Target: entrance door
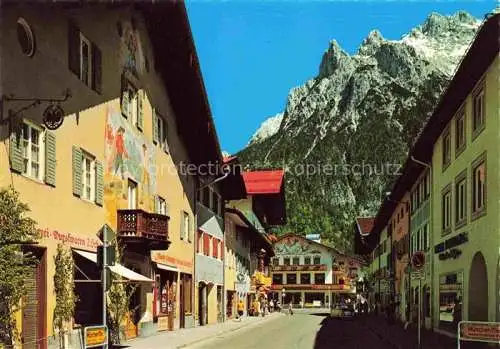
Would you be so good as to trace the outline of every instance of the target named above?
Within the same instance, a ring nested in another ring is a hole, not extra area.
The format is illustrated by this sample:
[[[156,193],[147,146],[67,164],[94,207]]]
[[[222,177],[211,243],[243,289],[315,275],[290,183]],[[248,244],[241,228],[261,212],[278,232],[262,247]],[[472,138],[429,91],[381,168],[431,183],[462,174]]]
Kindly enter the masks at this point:
[[[46,335],[46,271],[46,254],[44,249],[26,249],[36,257],[38,262],[36,266],[32,266],[26,276],[25,283],[27,290],[27,295],[23,298],[22,321],[22,349],[43,349],[47,348]]]
[[[474,255],[471,266],[469,277],[469,284],[468,317],[470,321],[488,321],[488,282],[486,265],[484,257],[480,251]]]

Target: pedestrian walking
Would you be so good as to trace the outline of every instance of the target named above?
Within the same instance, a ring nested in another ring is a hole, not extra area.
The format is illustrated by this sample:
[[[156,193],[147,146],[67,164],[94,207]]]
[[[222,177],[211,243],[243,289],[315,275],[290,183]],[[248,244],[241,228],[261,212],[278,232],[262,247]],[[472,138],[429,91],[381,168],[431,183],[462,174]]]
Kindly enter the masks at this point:
[[[288,310],[290,315],[293,315],[293,309],[292,302],[290,302],[288,306]]]
[[[272,298],[269,303],[269,309],[271,313],[274,311],[274,305],[275,307],[274,302]]]
[[[278,300],[276,303],[276,310],[279,312],[281,312],[281,302]]]
[[[244,312],[244,310],[245,306],[243,300],[240,299],[237,305],[238,317],[240,320],[240,322],[243,316]]]

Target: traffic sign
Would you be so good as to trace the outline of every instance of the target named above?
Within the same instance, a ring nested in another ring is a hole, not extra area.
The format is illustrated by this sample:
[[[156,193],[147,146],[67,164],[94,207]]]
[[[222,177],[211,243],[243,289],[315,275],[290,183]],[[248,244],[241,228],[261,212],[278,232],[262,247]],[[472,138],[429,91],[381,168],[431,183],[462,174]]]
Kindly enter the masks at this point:
[[[412,254],[411,263],[413,268],[419,270],[423,268],[425,264],[425,253],[422,251],[418,251]]]

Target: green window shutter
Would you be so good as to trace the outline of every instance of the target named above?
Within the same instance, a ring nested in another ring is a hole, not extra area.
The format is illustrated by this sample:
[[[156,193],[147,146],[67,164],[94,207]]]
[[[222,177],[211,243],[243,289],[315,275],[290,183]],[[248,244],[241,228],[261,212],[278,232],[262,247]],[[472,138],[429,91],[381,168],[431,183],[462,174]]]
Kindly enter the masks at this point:
[[[143,116],[144,96],[144,92],[143,90],[139,90],[137,93],[137,106],[138,110],[137,111],[137,125],[138,129],[143,130]]]
[[[16,172],[22,173],[24,169],[23,150],[23,142],[22,137],[20,131],[19,133],[13,132],[10,137],[9,152],[10,161],[11,169]]]
[[[73,146],[72,151],[72,167],[73,175],[72,173],[73,179],[73,195],[80,197],[82,194],[82,153],[80,147]]]
[[[152,116],[153,120],[153,142],[156,144],[158,144],[159,138],[158,132],[159,132],[158,128],[157,119],[157,113],[156,108],[153,108]]]
[[[56,137],[54,133],[47,131],[45,134],[45,181],[48,185],[55,186],[56,184]]]
[[[193,241],[193,223],[192,218],[193,217],[189,216],[188,222],[188,241],[191,242]]]
[[[129,103],[129,98],[130,98],[129,94],[128,83],[127,79],[123,76],[122,75],[121,92],[121,111],[123,116],[127,118],[129,114],[129,109],[128,111]]]
[[[80,32],[78,27],[74,23],[70,21],[68,24],[68,66],[70,70],[80,78]]]
[[[96,175],[95,177],[96,181],[95,186],[95,203],[101,206],[103,205],[103,189],[104,191],[103,184],[103,167],[102,162],[96,161],[95,162]]]
[[[92,89],[96,91],[97,93],[101,94],[102,90],[102,57],[100,49],[98,48],[96,44],[92,43],[92,47],[91,51],[92,57]]]

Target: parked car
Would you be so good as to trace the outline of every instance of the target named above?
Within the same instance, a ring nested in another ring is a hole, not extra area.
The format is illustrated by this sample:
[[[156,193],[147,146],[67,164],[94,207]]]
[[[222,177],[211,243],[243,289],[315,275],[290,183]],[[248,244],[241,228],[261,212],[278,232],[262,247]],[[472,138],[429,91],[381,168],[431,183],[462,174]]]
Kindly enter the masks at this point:
[[[331,308],[330,315],[331,317],[335,317],[339,318],[346,317],[351,317],[355,315],[354,305],[350,304],[336,304]]]

